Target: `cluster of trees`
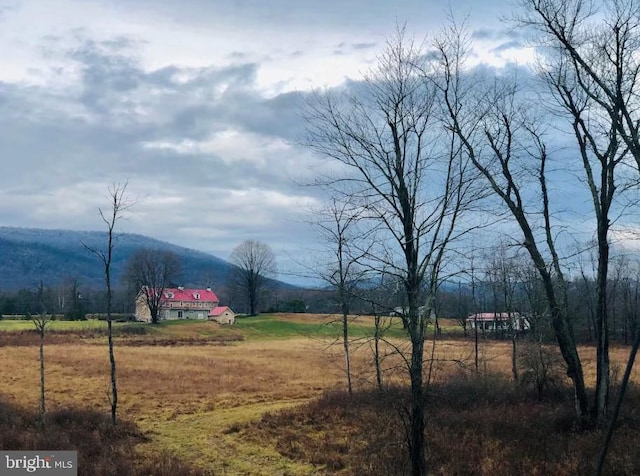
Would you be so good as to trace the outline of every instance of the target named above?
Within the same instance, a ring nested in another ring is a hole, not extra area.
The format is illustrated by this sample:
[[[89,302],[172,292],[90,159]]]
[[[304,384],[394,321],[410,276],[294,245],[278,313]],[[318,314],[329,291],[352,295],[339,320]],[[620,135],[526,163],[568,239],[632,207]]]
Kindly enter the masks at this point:
[[[51,285],[43,284],[42,298],[49,313],[71,320],[84,320],[87,314],[97,314],[104,313],[106,309],[106,299],[103,290],[81,284],[78,280],[68,279],[57,285]],[[0,292],[0,316],[23,316],[27,317],[41,312],[40,299],[37,287],[22,289],[14,292],[6,291]],[[113,311],[120,314],[131,314],[133,310],[133,303],[130,290],[126,287],[118,286],[113,292]]]
[[[609,351],[611,309],[610,254],[613,223],[624,224],[640,174],[640,119],[637,105],[640,29],[640,5],[632,0],[612,0],[599,3],[586,0],[522,0],[513,22],[530,33],[538,46],[539,62],[536,73],[515,68],[498,71],[469,65],[473,55],[470,33],[452,20],[432,42],[428,51],[415,44],[402,29],[392,38],[373,69],[354,90],[318,92],[310,102],[307,113],[309,147],[341,165],[318,183],[331,191],[333,200],[326,213],[335,220],[329,229],[320,223],[336,254],[326,275],[346,311],[353,284],[369,271],[400,287],[406,312],[403,318],[412,347],[405,359],[411,382],[411,404],[406,432],[413,474],[427,474],[424,439],[425,389],[423,370],[427,318],[436,305],[439,287],[449,274],[474,275],[474,263],[459,264],[473,255],[473,231],[500,220],[511,245],[525,252],[544,300],[541,313],[548,317],[572,385],[577,419],[608,423],[612,430],[640,339],[633,328],[633,346],[614,414],[609,413],[610,366]],[[574,329],[574,313],[570,301],[569,254],[581,255],[593,249],[593,272],[585,275],[585,287],[592,296],[590,327],[596,342],[596,382],[593,397],[587,390]],[[591,203],[588,222],[593,223],[593,236],[569,250],[562,223],[566,203],[556,191],[568,176],[578,174]]]

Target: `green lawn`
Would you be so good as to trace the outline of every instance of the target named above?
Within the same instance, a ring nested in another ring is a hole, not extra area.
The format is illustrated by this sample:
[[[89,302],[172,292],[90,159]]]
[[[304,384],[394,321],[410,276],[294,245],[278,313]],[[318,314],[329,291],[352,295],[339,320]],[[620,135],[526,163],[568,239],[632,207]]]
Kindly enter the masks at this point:
[[[257,316],[237,318],[235,327],[242,330],[246,339],[282,339],[298,337],[308,337],[325,338],[340,337],[342,333],[342,323],[339,319],[328,321],[319,319],[314,323],[312,318],[305,322],[288,319],[278,315],[265,314]],[[355,338],[362,337],[372,337],[374,333],[374,320],[369,317],[361,317],[354,319],[350,319],[349,328],[350,335]],[[386,331],[385,336],[390,337],[402,337],[406,335],[399,320],[394,320],[392,326]],[[300,319],[304,319],[303,314]]]
[[[247,340],[282,339],[301,337],[326,338],[339,338],[342,334],[342,322],[337,318],[333,320],[317,316],[302,314],[293,318],[276,314],[263,314],[258,316],[237,318],[234,326],[220,326],[212,322],[197,320],[180,320],[164,321],[157,325],[138,323],[113,323],[117,327],[148,327],[149,332],[157,336],[165,335],[169,336],[178,335],[205,335],[232,332],[240,334]],[[48,329],[63,331],[86,330],[107,328],[106,321],[93,320],[79,321],[69,321],[55,320],[50,323]],[[350,336],[354,338],[370,337],[374,336],[374,320],[370,317],[364,317],[350,318],[349,330]],[[0,323],[0,331],[11,331],[30,330],[34,329],[34,324],[28,320],[20,320],[2,319]],[[390,327],[385,333],[385,337],[404,337],[406,334],[399,319],[394,319]]]

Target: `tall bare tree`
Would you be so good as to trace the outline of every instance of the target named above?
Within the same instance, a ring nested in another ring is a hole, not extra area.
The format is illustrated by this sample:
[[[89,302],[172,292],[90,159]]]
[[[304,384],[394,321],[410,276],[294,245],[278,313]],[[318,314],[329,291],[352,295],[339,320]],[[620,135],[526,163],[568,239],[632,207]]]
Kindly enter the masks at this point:
[[[628,154],[628,148],[620,138],[615,121],[608,116],[601,114],[600,105],[590,97],[591,91],[585,89],[579,72],[572,67],[573,63],[566,55],[559,55],[555,61],[547,63],[543,74],[556,100],[571,123],[577,142],[585,177],[592,199],[597,225],[596,235],[597,253],[596,277],[595,332],[597,343],[597,367],[596,390],[592,413],[599,419],[606,417],[609,395],[609,339],[607,283],[609,264],[609,232],[613,219],[612,215],[615,197],[628,186],[618,170]]]
[[[519,0],[522,9],[515,19],[518,24],[526,26],[535,31],[535,42],[546,48],[544,64],[553,66],[553,70],[568,75],[573,92],[579,91],[591,110],[604,117],[617,133],[620,142],[624,143],[640,170],[640,116],[639,89],[640,59],[637,54],[640,44],[640,4],[635,0]]]
[[[638,268],[638,263],[627,263],[626,271],[621,283],[622,291],[622,295],[625,317],[625,339],[628,339],[630,333],[632,337],[632,346],[620,386],[619,392],[615,401],[611,417],[608,423],[603,443],[599,455],[596,475],[601,475],[603,471],[606,458],[616,425],[620,410],[629,381],[638,350],[640,347],[640,317],[639,313],[640,305],[640,271]]]
[[[623,317],[623,340],[624,344],[629,344],[632,339],[633,329],[635,329],[640,318],[640,267],[638,262],[634,260],[627,260],[624,270],[620,277],[619,288],[620,286],[620,304]]]
[[[40,310],[38,314],[33,315],[31,319],[40,337],[39,344],[40,381],[40,395],[39,410],[40,422],[43,426],[45,422],[46,401],[45,403],[45,369],[44,344],[46,329],[53,317],[51,314],[48,314],[45,302],[45,293],[43,281],[41,281],[38,287],[37,293]]]
[[[609,396],[609,338],[607,284],[609,261],[609,231],[613,220],[612,207],[625,186],[627,165],[634,162],[640,170],[640,117],[638,100],[640,65],[637,51],[640,46],[640,4],[634,0],[607,0],[598,2],[591,0],[521,0],[522,11],[516,18],[516,22],[535,30],[535,42],[542,45],[541,66],[542,73],[563,113],[568,117],[576,138],[595,212],[597,225],[596,238],[598,252],[596,278],[595,330],[597,341],[597,369],[595,397],[592,409],[593,416],[600,420],[606,418]]]
[[[340,202],[334,197],[326,209],[316,214],[314,224],[320,235],[322,240],[326,241],[330,248],[327,266],[316,267],[316,274],[324,281],[335,290],[337,303],[340,308],[342,323],[342,340],[344,351],[348,393],[352,395],[351,365],[349,347],[349,316],[351,303],[356,296],[358,288],[367,274],[367,270],[358,265],[358,260],[365,255],[366,251],[360,250],[356,244],[357,229],[356,228],[358,219],[357,210],[348,202]]]
[[[424,345],[429,317],[433,308],[445,252],[456,235],[456,225],[461,213],[469,203],[473,181],[468,179],[469,168],[457,151],[455,137],[445,134],[436,115],[436,90],[417,74],[425,58],[422,50],[406,37],[402,28],[378,58],[377,66],[355,88],[356,92],[342,94],[318,93],[307,109],[308,145],[319,154],[333,159],[342,166],[343,174],[328,178],[323,182],[337,194],[344,194],[358,204],[361,221],[375,231],[376,246],[366,253],[365,260],[370,267],[402,281],[408,311],[402,314],[411,345],[410,354],[404,356],[411,382],[411,401],[407,426],[407,438],[412,475],[427,474],[425,447],[425,390],[423,376]],[[426,312],[419,312],[420,304],[425,304]]]
[[[152,324],[158,324],[160,318],[159,314],[165,288],[169,287],[178,279],[180,272],[180,261],[177,255],[171,251],[143,248],[135,251],[130,257],[126,266],[126,277],[129,283],[144,299],[150,313]]]
[[[117,237],[115,229],[117,223],[123,216],[123,214],[133,206],[133,202],[128,200],[125,195],[127,186],[127,182],[122,183],[114,183],[108,189],[108,193],[110,201],[110,208],[105,211],[99,207],[99,214],[107,229],[107,240],[106,249],[98,249],[89,247],[84,245],[86,249],[95,255],[103,264],[106,288],[108,339],[111,387],[110,398],[112,424],[117,425],[117,412],[118,394],[116,372],[116,363],[114,351],[112,325],[112,304],[113,296],[111,270],[113,255]]]
[[[541,124],[535,119],[536,107],[522,100],[519,89],[513,78],[494,78],[482,84],[482,77],[473,77],[465,68],[464,63],[468,55],[469,39],[464,29],[453,24],[437,43],[437,60],[445,72],[436,82],[444,97],[444,103],[449,116],[449,126],[462,143],[465,153],[485,179],[493,192],[505,206],[517,224],[523,238],[522,246],[526,249],[543,282],[558,345],[567,367],[567,374],[573,383],[577,416],[581,418],[589,418],[589,407],[582,365],[577,349],[573,328],[568,314],[566,281],[555,239],[548,185],[548,166],[549,158]],[[528,190],[534,183],[538,184],[538,198],[528,201]]]
[[[230,262],[236,266],[232,273],[232,277],[233,282],[245,295],[249,304],[249,314],[253,316],[257,315],[260,294],[267,284],[269,278],[276,274],[277,268],[275,255],[269,245],[258,241],[250,239],[244,241],[231,251]]]
[[[518,330],[516,320],[516,293],[518,285],[518,257],[517,252],[519,247],[510,245],[504,241],[500,241],[494,249],[487,263],[486,274],[491,287],[493,298],[493,313],[503,312],[507,314],[508,322],[508,328],[502,330],[508,332],[511,339],[512,347],[512,374],[514,381],[518,381],[517,344]]]

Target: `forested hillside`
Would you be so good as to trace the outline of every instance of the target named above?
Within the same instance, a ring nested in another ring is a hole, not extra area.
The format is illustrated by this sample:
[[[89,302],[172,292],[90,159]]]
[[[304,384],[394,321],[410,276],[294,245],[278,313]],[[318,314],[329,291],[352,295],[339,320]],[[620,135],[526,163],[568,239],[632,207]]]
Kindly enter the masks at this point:
[[[98,260],[86,249],[84,245],[94,249],[104,249],[106,242],[105,233],[96,231],[79,231],[0,227],[0,290],[12,290],[35,287],[41,280],[48,285],[53,285],[67,278],[77,279],[83,286],[103,286],[103,270]],[[170,251],[178,254],[182,267],[182,283],[186,285],[220,285],[226,283],[229,272],[232,268],[231,264],[221,259],[209,254],[185,248],[137,234],[120,234],[114,251],[113,268],[113,275],[117,283],[123,279],[124,266],[132,252],[140,248],[150,248]]]

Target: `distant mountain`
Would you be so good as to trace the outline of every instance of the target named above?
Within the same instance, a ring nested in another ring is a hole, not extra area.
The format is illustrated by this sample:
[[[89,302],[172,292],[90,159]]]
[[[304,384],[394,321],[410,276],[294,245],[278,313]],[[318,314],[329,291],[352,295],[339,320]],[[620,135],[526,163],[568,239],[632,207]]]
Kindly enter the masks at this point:
[[[34,288],[41,280],[47,285],[54,285],[61,282],[66,278],[78,279],[82,286],[97,287],[104,287],[104,271],[98,259],[86,249],[84,245],[94,249],[104,250],[106,242],[106,232],[58,230],[5,227],[0,227],[0,290],[16,290],[22,288]],[[171,251],[177,254],[182,264],[182,274],[180,283],[189,286],[199,286],[210,285],[218,287],[225,285],[233,265],[215,256],[140,235],[139,234],[118,234],[112,265],[112,274],[116,283],[121,282],[127,260],[136,249],[147,248]],[[283,287],[293,287],[287,284],[276,282]]]

